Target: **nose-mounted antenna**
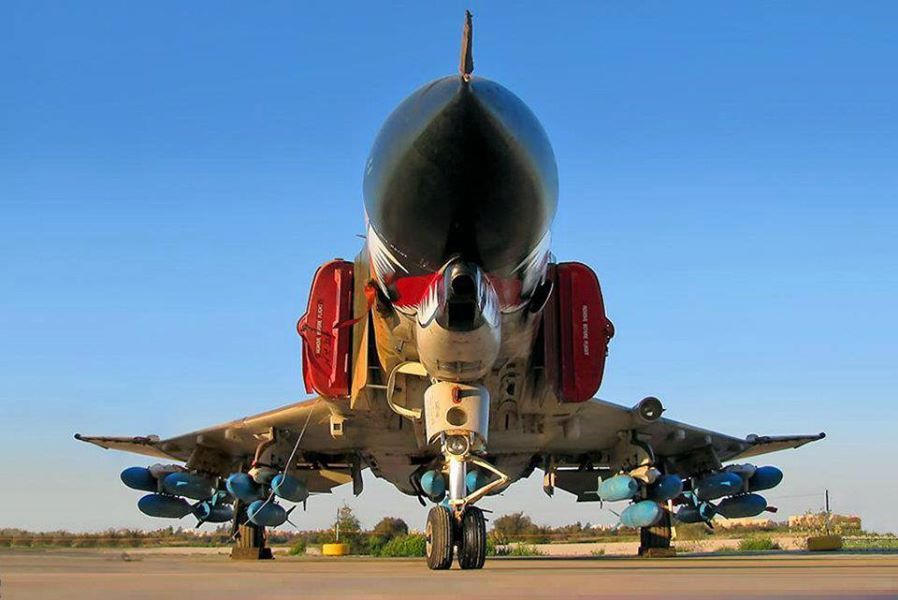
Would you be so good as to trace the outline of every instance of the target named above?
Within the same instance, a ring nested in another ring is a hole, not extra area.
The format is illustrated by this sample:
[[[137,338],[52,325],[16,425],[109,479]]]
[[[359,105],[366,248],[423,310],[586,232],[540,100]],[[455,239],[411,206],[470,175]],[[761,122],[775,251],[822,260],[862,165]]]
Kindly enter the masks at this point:
[[[473,37],[472,14],[469,10],[465,10],[465,21],[462,35],[459,71],[463,81],[469,82],[474,69],[473,54]]]

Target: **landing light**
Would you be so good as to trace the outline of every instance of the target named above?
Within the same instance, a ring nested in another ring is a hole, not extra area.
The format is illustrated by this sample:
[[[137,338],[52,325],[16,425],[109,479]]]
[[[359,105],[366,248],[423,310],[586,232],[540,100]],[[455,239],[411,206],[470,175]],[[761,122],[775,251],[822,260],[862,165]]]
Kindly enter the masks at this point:
[[[447,452],[456,456],[463,456],[467,454],[470,448],[470,443],[467,436],[457,435],[447,436],[445,445]]]

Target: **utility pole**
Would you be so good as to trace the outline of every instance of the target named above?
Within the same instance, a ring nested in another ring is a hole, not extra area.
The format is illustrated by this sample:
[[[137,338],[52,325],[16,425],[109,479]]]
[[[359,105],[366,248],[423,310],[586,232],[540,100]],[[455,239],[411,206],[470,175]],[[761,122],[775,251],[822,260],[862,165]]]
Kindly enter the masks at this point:
[[[830,502],[829,491],[827,488],[825,491],[825,522],[826,534],[829,535],[831,527],[831,515]]]
[[[335,542],[339,544],[340,524],[340,509],[338,508],[336,513],[335,532]]]

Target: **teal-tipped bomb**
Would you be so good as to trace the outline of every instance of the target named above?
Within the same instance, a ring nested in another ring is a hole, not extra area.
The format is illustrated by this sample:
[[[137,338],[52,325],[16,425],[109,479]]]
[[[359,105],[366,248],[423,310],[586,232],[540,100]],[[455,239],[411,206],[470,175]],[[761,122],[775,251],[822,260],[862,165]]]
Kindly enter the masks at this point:
[[[250,503],[265,496],[262,489],[247,473],[232,473],[226,480],[225,485],[227,490],[233,497],[246,503]]]
[[[717,506],[717,512],[723,516],[729,519],[754,517],[762,513],[767,507],[766,499],[762,496],[752,493],[748,493],[726,498],[720,501]]]
[[[442,473],[436,470],[429,470],[422,474],[420,481],[421,487],[425,494],[432,499],[442,496],[446,490],[446,484],[445,479]]]
[[[744,483],[743,479],[739,474],[732,472],[719,472],[707,476],[701,479],[697,480],[693,486],[693,492],[698,499],[703,500],[712,500],[726,496],[734,495],[743,491]]]
[[[167,493],[178,496],[182,496],[197,500],[204,500],[210,498],[216,491],[214,483],[209,479],[203,476],[186,472],[177,472],[168,474],[163,480],[163,488]]]
[[[691,505],[686,505],[681,507],[675,516],[678,521],[685,523],[697,523],[709,521],[715,516],[716,512],[715,508],[711,503],[703,502],[697,506]]]
[[[279,497],[289,501],[297,503],[305,501],[309,495],[308,488],[304,482],[292,476],[280,473],[272,479],[271,484],[272,491]]]
[[[663,514],[664,509],[656,502],[649,500],[645,500],[629,505],[621,514],[620,521],[623,526],[636,528],[647,527],[651,527],[659,522]]]
[[[484,486],[489,482],[490,478],[487,474],[479,470],[471,470],[466,475],[466,487],[469,494]]]
[[[247,507],[247,515],[250,521],[257,525],[269,527],[277,527],[283,524],[287,519],[286,511],[280,506],[272,502],[267,502],[261,499],[253,502]]]
[[[128,487],[132,489],[151,492],[158,492],[158,482],[155,477],[151,474],[148,468],[142,467],[130,467],[121,472],[120,476],[123,483]]]
[[[762,466],[757,468],[752,476],[748,481],[748,489],[752,492],[761,491],[771,489],[780,484],[783,478],[783,473],[779,468],[772,466]]]
[[[619,475],[600,481],[598,488],[598,495],[601,500],[609,502],[632,499],[637,495],[639,488],[639,483],[633,477],[626,475]]]
[[[224,504],[213,505],[212,502],[207,501],[198,504],[193,510],[194,516],[202,522],[219,523],[231,521],[233,518],[233,509],[230,505]]]
[[[668,474],[660,477],[650,486],[650,491],[649,495],[651,499],[660,502],[665,502],[673,499],[681,494],[683,487],[683,481],[678,475],[672,474]]]
[[[149,494],[142,497],[138,502],[138,506],[139,510],[148,516],[162,518],[173,518],[178,519],[183,517],[191,512],[190,504],[182,498],[160,494]]]

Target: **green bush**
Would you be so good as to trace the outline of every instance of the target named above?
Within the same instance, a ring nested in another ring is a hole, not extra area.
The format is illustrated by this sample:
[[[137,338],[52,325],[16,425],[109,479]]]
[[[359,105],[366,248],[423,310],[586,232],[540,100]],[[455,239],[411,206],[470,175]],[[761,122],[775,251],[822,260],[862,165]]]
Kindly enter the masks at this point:
[[[380,556],[385,557],[421,557],[425,556],[426,548],[426,542],[424,536],[419,534],[412,534],[393,538],[380,549]]]
[[[401,536],[408,535],[409,531],[408,526],[403,519],[392,517],[384,517],[381,521],[376,524],[372,531],[373,535],[389,540]]]
[[[402,519],[391,517],[386,517],[377,523],[367,539],[367,553],[376,556],[381,556],[383,549],[391,540],[409,535],[408,526]]]
[[[306,553],[307,543],[305,539],[300,538],[291,546],[288,552],[289,555],[303,555]]]
[[[737,549],[742,552],[753,552],[760,551],[779,550],[780,546],[775,541],[768,537],[764,536],[754,536],[750,537],[747,537],[740,540]]]
[[[375,535],[371,535],[367,541],[367,554],[374,556],[380,556],[384,547],[389,543],[390,539]]]

